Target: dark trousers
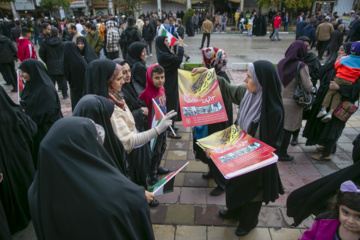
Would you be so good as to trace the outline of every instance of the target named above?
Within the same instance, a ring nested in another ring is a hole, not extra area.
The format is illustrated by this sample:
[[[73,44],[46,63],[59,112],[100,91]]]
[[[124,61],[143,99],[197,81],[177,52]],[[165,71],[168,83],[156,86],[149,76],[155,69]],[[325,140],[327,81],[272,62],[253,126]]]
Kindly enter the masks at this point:
[[[117,52],[108,52],[106,53],[106,57],[111,60],[113,60],[117,58],[119,58],[119,51],[115,51]]]
[[[154,41],[150,40],[152,41],[144,41],[145,44],[147,44],[146,49],[146,53],[147,55],[152,54],[152,42]],[[149,51],[150,49],[150,53]]]
[[[322,58],[326,48],[327,48],[328,45],[330,41],[329,40],[327,41],[318,41],[317,48],[318,46],[318,58],[320,59]]]
[[[239,220],[239,227],[246,231],[250,231],[254,228],[255,228],[258,222],[258,217],[261,209],[262,203],[263,202],[250,202],[246,203],[240,207],[235,209],[229,209],[228,212],[229,216],[231,216],[235,219]]]
[[[149,176],[152,177],[156,176],[158,167],[159,167],[162,157],[166,149],[166,134],[162,134],[157,137],[157,138],[154,149],[153,150],[153,156],[152,154],[150,169]]]
[[[207,47],[209,47],[210,41],[210,34],[206,33],[203,33],[202,41],[201,46],[201,48],[203,48],[205,40],[206,37],[207,39]]]
[[[34,41],[34,44],[37,45],[37,41],[39,34],[34,34],[34,39],[33,37]]]
[[[272,27],[272,32],[269,37],[269,38],[273,38],[271,37],[273,36],[275,32],[275,28],[273,27]]]
[[[284,129],[284,133],[282,141],[282,144],[278,151],[279,156],[283,156],[287,155],[287,151],[290,141],[291,137],[293,133],[292,131],[287,131],[289,130]]]
[[[299,135],[300,129],[297,130],[293,132],[292,133],[293,138],[297,138]],[[316,84],[313,85],[316,86]]]
[[[55,83],[57,83],[59,90],[60,88],[62,92],[62,96],[65,97],[67,96],[67,92],[68,88],[66,79],[65,79],[64,75],[54,75],[50,74],[51,79],[55,87]]]
[[[7,85],[11,85],[11,83],[8,77],[2,68],[0,64],[0,72],[2,75]]]
[[[15,89],[17,89],[17,78],[15,70],[15,64],[13,60],[12,62],[8,63],[0,63],[0,66],[3,71],[7,77],[9,82],[13,87]]]

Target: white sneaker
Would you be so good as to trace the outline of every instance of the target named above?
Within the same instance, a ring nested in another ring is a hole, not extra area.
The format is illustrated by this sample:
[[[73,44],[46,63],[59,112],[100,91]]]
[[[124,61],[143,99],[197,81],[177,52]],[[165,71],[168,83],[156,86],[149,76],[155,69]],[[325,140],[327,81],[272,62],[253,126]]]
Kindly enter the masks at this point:
[[[327,111],[324,109],[320,109],[322,110],[318,113],[317,118],[320,118],[326,115],[327,115]]]
[[[152,57],[154,55],[150,54],[149,56]]]
[[[321,121],[325,123],[329,122],[332,118],[332,113],[327,113],[326,116],[321,119]]]

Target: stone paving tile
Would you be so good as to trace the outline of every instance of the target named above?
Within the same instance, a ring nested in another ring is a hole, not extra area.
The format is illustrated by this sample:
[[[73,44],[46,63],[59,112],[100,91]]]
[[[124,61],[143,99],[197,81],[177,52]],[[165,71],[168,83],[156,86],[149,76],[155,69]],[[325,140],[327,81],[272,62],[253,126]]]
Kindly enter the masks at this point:
[[[360,128],[360,121],[358,120],[349,120],[348,123],[349,125],[356,128]]]
[[[23,230],[16,233],[12,236],[12,239],[15,240],[37,240],[37,238],[33,225],[32,221],[30,221],[29,225]]]
[[[195,206],[195,224],[200,225],[221,225],[223,224],[223,220],[218,214],[220,209],[222,209],[221,207],[215,206]]]
[[[196,160],[195,156],[192,150],[188,150],[187,159],[188,160]]]
[[[223,222],[224,225],[233,227],[237,227],[239,223],[239,221],[232,219],[224,219]]]
[[[185,173],[184,181],[184,185],[182,186],[189,187],[206,187],[208,186],[208,182],[206,179],[202,178],[202,173]]]
[[[316,180],[317,180],[323,176],[304,176],[306,177],[301,177],[302,182],[305,184],[305,185],[310,183]]]
[[[288,190],[293,190],[298,188],[302,186],[303,186],[303,184],[300,177],[296,174],[297,175],[281,175],[281,180],[285,189]]]
[[[191,150],[192,152],[193,148],[193,141],[189,141],[189,150]]]
[[[346,135],[351,134],[349,135],[354,134],[358,134],[359,132],[355,129],[357,128],[350,127],[348,128],[344,128],[343,133],[344,134]]]
[[[281,240],[298,240],[302,235],[301,231],[298,229],[293,229],[285,228],[277,229],[271,228],[269,229],[272,239]]]
[[[167,210],[167,206],[163,205],[159,205],[159,206],[151,208],[150,209],[150,214],[152,223],[161,224],[163,224],[165,221],[166,214]]]
[[[278,162],[277,165],[279,170],[279,174],[282,175],[292,175],[297,174],[296,170],[294,168],[291,163],[287,162]]]
[[[177,203],[179,201],[179,197],[181,193],[181,188],[179,187],[174,187],[174,191],[171,193],[166,194],[158,196],[155,198],[161,203],[168,203],[166,204]]]
[[[344,150],[343,151],[352,153],[353,147],[354,146],[350,143],[337,143],[337,146],[341,148],[340,149]]]
[[[208,165],[203,163],[204,162],[198,161],[190,161],[188,165],[186,166],[185,171],[188,172],[200,172],[205,173],[203,172],[208,172]]]
[[[175,240],[206,240],[207,236],[206,231],[206,227],[204,226],[177,226]]]
[[[334,163],[330,162],[317,162],[313,164],[323,176],[326,176],[339,170],[339,169]]]
[[[183,141],[173,141],[173,139],[170,143],[170,145],[169,149],[174,150],[188,150],[189,144],[189,142]]]
[[[235,233],[236,228],[232,227],[208,227],[207,230],[207,234],[208,240],[237,240],[240,238],[236,236]]]
[[[166,143],[167,147],[166,145],[166,150],[169,150],[170,146],[171,140],[167,140]]]
[[[288,153],[295,153],[304,152],[302,148],[298,145],[295,146],[289,145],[288,150],[287,148]]]
[[[321,175],[317,169],[316,169],[312,163],[308,163],[310,164],[293,164],[293,166],[296,170],[298,174],[300,177],[305,176],[317,176],[321,177]]]
[[[205,188],[197,188],[187,187],[183,187],[181,191],[180,200],[180,204],[198,204],[198,205],[202,204],[206,204],[206,193]]]
[[[350,163],[352,164],[353,162],[352,157],[351,157],[348,155],[344,153],[336,153],[331,155],[332,159],[332,162],[336,164]]]
[[[271,202],[270,201],[269,206],[282,206],[286,205],[287,196],[289,195],[286,194],[282,194],[284,195],[279,195],[279,196],[278,200],[277,198],[275,202]]]
[[[261,209],[259,216],[259,220],[258,227],[283,227],[284,225],[284,221],[281,213],[279,208],[277,207],[273,207],[263,206]]]
[[[214,179],[212,178],[208,180],[208,187],[212,189],[210,191],[214,188],[218,186],[217,185]]]
[[[164,161],[167,157],[168,150],[165,150],[164,155],[163,153],[162,159],[164,159]]]
[[[305,146],[305,144],[299,144],[301,148],[302,148],[304,152],[309,153],[317,153],[318,151],[316,150],[316,146]]]
[[[340,169],[346,168],[347,167],[353,165],[353,163],[339,163],[335,165]]]
[[[194,222],[194,206],[190,205],[169,205],[167,211],[165,221],[165,223],[172,224],[185,224],[192,225]]]
[[[358,135],[359,133],[355,134],[345,134],[351,141],[352,143]]]
[[[181,133],[180,135],[183,137],[180,139],[177,140],[184,141],[189,141],[191,136],[191,133]]]
[[[180,172],[176,175],[174,183],[174,186],[178,187],[182,187],[184,183],[184,181],[185,173]]]
[[[172,240],[174,239],[175,231],[175,227],[171,225],[153,225],[153,229],[155,238],[157,240]]]
[[[290,155],[294,156],[294,161],[293,159],[292,163],[311,163],[311,162],[308,157],[305,153],[290,153]]]
[[[177,131],[181,134],[182,133],[188,133],[192,130],[191,129],[190,127],[186,127],[186,128],[182,126],[177,125],[179,126],[176,127],[180,129]]]
[[[186,164],[187,161],[185,160],[166,160],[164,166],[172,171],[174,171]]]
[[[186,160],[187,158],[187,151],[181,150],[169,150],[167,155],[167,159],[170,160]]]
[[[213,189],[214,188],[207,188],[206,191],[206,204],[211,205],[218,205],[225,206],[226,204],[226,196],[225,192],[222,194],[218,196],[211,196],[210,193]]]
[[[346,135],[342,134],[338,140],[337,143],[352,143],[352,139],[351,141]]]
[[[243,237],[241,237],[241,240],[271,240],[271,237],[268,228],[262,228],[258,227],[254,229],[249,233],[249,234]],[[235,236],[235,233],[234,234]]]

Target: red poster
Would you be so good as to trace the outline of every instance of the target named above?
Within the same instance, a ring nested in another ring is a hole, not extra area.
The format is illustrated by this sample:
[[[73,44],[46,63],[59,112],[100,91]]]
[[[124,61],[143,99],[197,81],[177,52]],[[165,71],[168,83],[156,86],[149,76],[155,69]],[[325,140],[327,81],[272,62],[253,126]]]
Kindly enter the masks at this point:
[[[268,145],[252,137],[240,129],[238,126],[232,125],[232,126],[222,131],[217,132],[207,137],[197,140],[199,145],[204,149],[209,149],[211,158],[220,171],[227,180],[237,176],[245,174],[277,162],[278,158],[274,153],[275,149]]]
[[[193,76],[191,76],[191,72],[182,70],[178,70],[179,98],[182,118],[183,126],[188,127],[204,125],[227,121],[228,119],[219,86],[214,69],[211,69],[204,73]]]

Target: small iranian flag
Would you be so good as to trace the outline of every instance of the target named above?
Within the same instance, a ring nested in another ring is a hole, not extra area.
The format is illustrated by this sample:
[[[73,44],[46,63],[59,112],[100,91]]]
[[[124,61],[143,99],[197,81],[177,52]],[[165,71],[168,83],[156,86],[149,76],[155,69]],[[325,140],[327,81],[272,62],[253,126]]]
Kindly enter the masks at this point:
[[[176,41],[177,43],[177,38],[176,38],[169,32],[165,29],[163,25],[162,24],[159,31],[159,35],[163,36],[167,36],[168,40],[170,46],[175,46]]]
[[[175,177],[181,170],[187,166],[189,162],[186,163],[186,164],[167,176],[151,187],[146,191],[153,192],[154,194],[154,196],[162,195],[168,193],[173,192],[173,189]]]
[[[17,88],[18,92],[17,90],[18,94],[18,104],[20,103],[20,99],[21,99],[22,92],[25,86],[25,82],[20,76],[19,71],[17,71],[17,82],[18,90]]]
[[[153,128],[157,126],[161,121],[164,116],[164,115],[162,111],[154,99],[152,99],[153,103],[152,114],[152,123],[151,128]],[[155,147],[156,143],[158,137],[151,139],[150,143],[150,147],[152,153]]]

